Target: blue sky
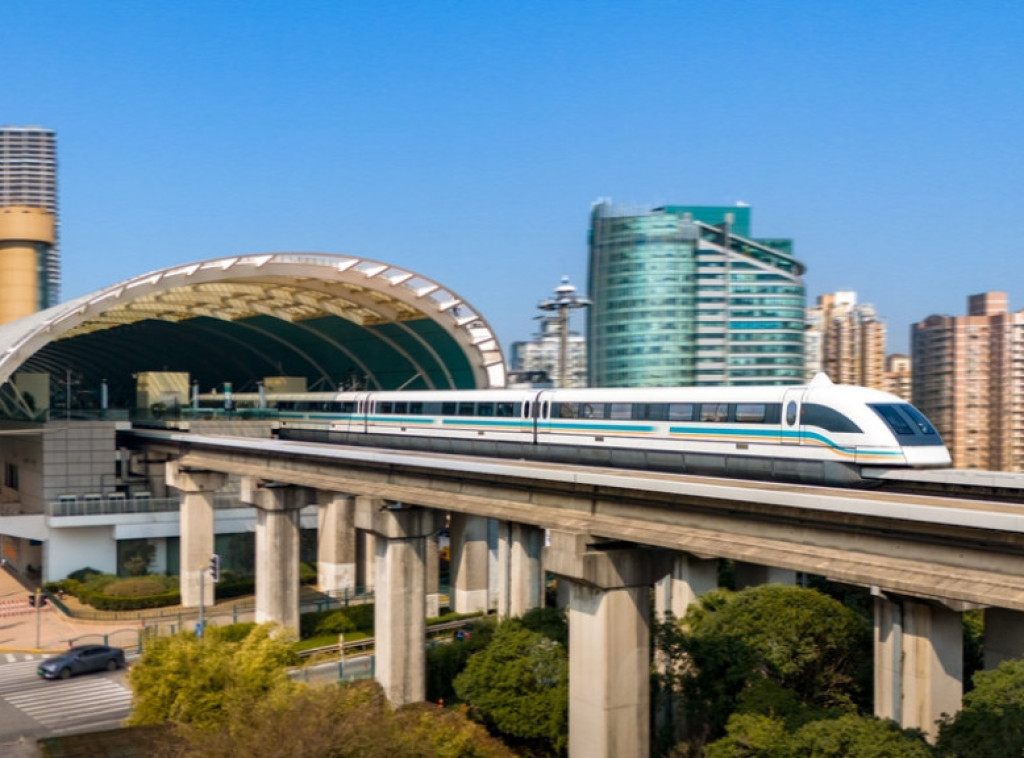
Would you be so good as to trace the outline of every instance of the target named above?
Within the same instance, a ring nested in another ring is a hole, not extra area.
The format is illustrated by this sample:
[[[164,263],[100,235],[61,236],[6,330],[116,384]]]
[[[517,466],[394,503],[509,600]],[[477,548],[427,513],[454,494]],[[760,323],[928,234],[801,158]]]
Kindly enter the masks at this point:
[[[462,295],[488,319],[505,345],[532,334],[537,305],[566,273],[584,289],[589,205],[601,196],[629,204],[751,204],[755,236],[793,238],[797,257],[807,265],[808,303],[823,292],[852,288],[888,322],[890,351],[906,350],[909,324],[933,313],[964,313],[969,293],[1006,289],[1014,309],[1024,305],[1021,204],[1024,193],[1024,2],[891,0],[550,2],[222,1],[129,2],[5,0],[0,31],[0,124],[41,125],[58,130],[64,291],[69,298],[156,268],[217,256],[272,251],[319,251],[375,258],[431,276]]]

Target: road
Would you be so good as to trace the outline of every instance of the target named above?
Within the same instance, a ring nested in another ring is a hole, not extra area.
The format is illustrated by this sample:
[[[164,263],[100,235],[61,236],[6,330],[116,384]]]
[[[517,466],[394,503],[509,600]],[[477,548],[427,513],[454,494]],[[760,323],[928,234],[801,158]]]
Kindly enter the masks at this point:
[[[126,670],[83,675],[66,680],[43,680],[36,673],[37,664],[46,656],[35,654],[5,654],[0,654],[0,755],[7,755],[6,748],[22,738],[31,742],[44,737],[95,731],[117,727],[129,715],[132,694],[126,682]]]

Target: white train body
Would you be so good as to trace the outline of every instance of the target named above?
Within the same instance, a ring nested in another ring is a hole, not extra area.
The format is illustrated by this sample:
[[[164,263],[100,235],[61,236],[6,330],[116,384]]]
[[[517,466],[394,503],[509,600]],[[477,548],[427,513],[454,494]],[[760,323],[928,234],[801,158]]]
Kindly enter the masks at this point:
[[[936,431],[922,414],[897,396],[863,387],[835,385],[822,376],[807,385],[788,387],[550,389],[272,394],[257,399],[277,417],[281,437],[536,459],[576,463],[830,483],[858,483],[860,467],[934,467],[950,465],[950,456]],[[232,400],[240,406],[254,402],[257,396],[235,395]]]

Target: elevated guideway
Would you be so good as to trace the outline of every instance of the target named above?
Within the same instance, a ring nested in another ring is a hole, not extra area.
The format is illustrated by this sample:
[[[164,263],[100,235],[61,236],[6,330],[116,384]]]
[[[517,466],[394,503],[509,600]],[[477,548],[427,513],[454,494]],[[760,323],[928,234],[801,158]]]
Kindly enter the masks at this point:
[[[1024,503],[1024,474],[1015,472],[990,471],[971,469],[877,469],[865,468],[861,474],[866,480],[878,484],[886,490],[957,495],[976,500],[993,499]]]
[[[933,735],[937,719],[960,708],[963,687],[962,610],[985,608],[986,668],[1024,653],[1024,507],[1019,502],[872,488],[848,489],[354,446],[141,429],[119,432],[119,445],[166,463],[168,484],[182,491],[182,553],[208,550],[213,491],[229,476],[242,479],[241,501],[257,509],[257,595],[266,596],[264,619],[297,622],[288,592],[298,585],[298,508],[315,500],[320,508],[320,545],[344,545],[325,559],[349,569],[357,540],[367,536],[373,545],[377,628],[388,631],[379,649],[378,681],[395,704],[422,700],[424,690],[423,624],[427,581],[429,539],[450,516],[454,602],[489,602],[486,522],[499,528],[496,584],[498,615],[516,615],[500,596],[530,598],[516,607],[534,607],[545,571],[566,582],[570,638],[569,693],[570,754],[582,755],[646,755],[649,744],[650,587],[656,585],[660,613],[715,587],[717,558],[732,559],[758,581],[794,581],[796,571],[870,589],[874,599],[875,714]],[[992,481],[979,477],[980,491],[990,498]],[[185,529],[186,515],[206,525]]]
[[[309,443],[137,430],[123,433],[125,441],[176,457],[183,466],[360,495],[591,535],[597,541],[608,539],[689,552],[698,556],[727,558],[824,576],[835,581],[937,599],[960,609],[990,605],[1024,612],[1024,506],[1013,502],[714,478]]]

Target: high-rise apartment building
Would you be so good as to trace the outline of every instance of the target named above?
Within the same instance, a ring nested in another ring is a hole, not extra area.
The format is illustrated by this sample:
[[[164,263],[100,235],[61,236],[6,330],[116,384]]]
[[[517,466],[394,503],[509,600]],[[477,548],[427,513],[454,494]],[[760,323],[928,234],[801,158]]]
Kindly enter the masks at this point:
[[[894,353],[885,357],[885,378],[883,386],[884,390],[900,397],[908,402],[913,403],[911,358],[907,355]]]
[[[957,468],[1012,471],[1024,471],[1024,356],[1024,311],[1008,313],[1008,297],[1003,291],[969,296],[967,316],[934,315],[912,326],[912,382],[914,404],[926,414],[942,435]]]
[[[756,240],[750,236],[750,207],[667,206],[653,209],[628,208],[601,201],[593,205],[589,237],[589,299],[587,343],[590,386],[702,386],[760,384],[797,384],[803,379],[803,344],[805,289],[801,276],[805,267],[793,257],[790,239]]]
[[[886,329],[871,305],[858,304],[856,292],[839,291],[819,296],[816,306],[807,309],[805,341],[805,379],[809,380],[819,372],[825,372],[834,383],[859,385],[880,389],[885,387],[885,365]]]
[[[57,240],[57,219],[58,207],[57,184],[56,135],[52,130],[35,127],[6,127],[0,127],[0,287],[1,295],[0,321],[10,320],[56,304],[59,298],[60,278],[60,261]]]

